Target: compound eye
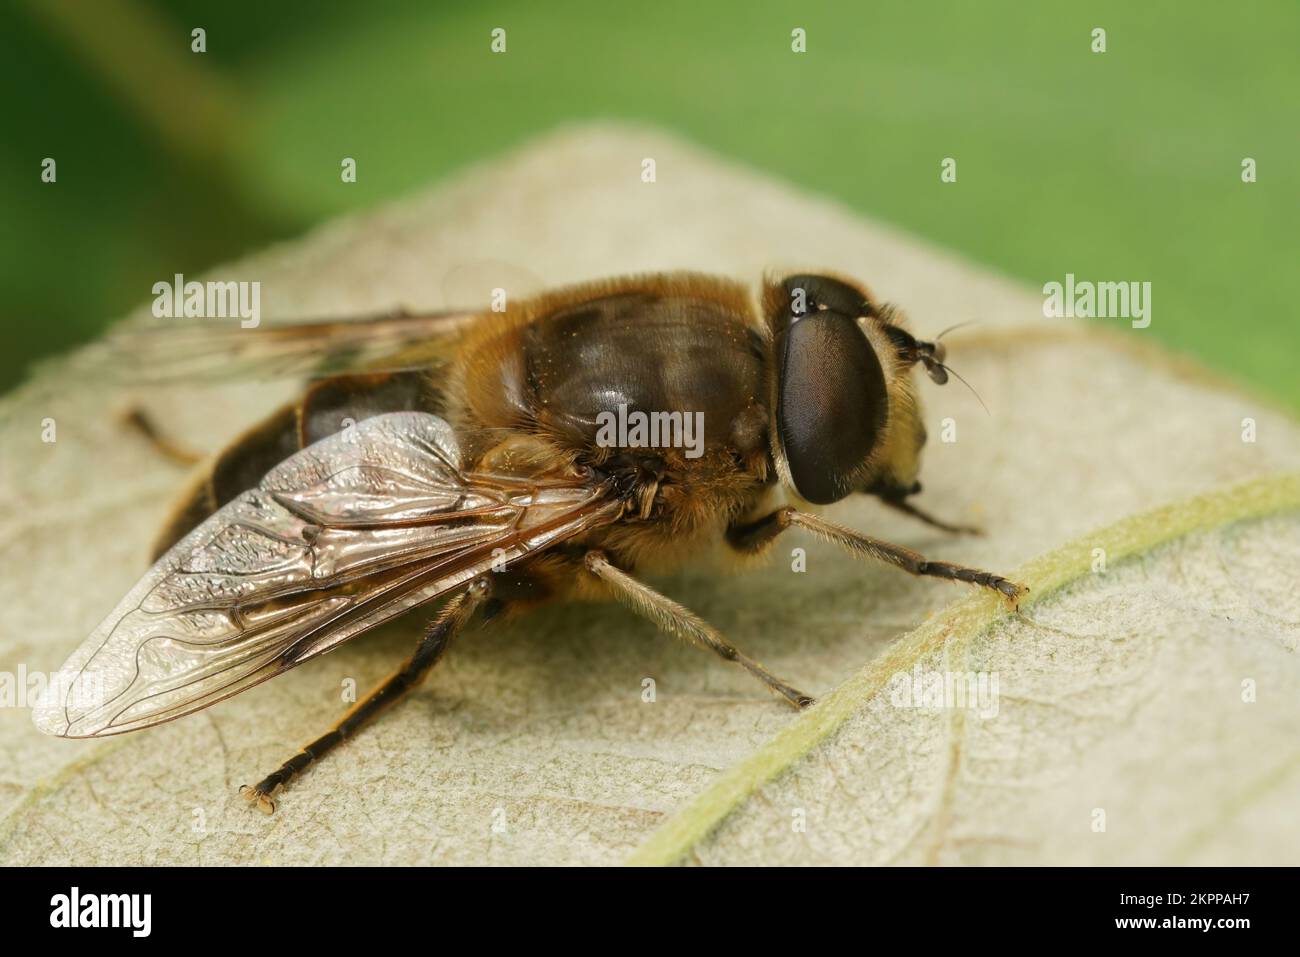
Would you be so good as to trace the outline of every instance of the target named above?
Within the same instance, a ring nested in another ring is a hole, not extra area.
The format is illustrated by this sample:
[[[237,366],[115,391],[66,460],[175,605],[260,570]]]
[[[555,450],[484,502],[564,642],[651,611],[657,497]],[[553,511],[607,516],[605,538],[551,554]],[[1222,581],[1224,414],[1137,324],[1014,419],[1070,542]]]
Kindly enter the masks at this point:
[[[806,274],[787,277],[782,284],[796,318],[825,308],[851,318],[871,314],[872,309],[860,290],[834,277]],[[797,308],[800,303],[804,306],[803,311]]]
[[[778,341],[779,374],[777,427],[796,490],[808,502],[827,505],[848,495],[884,429],[888,413],[888,398],[883,370],[872,346],[857,325],[853,314],[843,314],[828,308],[802,316],[787,316],[789,324]]]

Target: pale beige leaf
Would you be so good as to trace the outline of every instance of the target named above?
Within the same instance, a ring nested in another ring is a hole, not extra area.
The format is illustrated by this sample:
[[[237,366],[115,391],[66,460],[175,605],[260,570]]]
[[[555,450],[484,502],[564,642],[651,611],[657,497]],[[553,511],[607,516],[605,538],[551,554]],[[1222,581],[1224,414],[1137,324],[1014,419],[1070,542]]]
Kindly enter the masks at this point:
[[[600,127],[564,132],[443,186],[217,271],[223,279],[261,279],[263,316],[316,316],[444,306],[445,276],[463,263],[510,262],[552,284],[628,271],[695,267],[754,281],[763,269],[822,267],[859,276],[907,310],[923,333],[976,317],[984,327],[952,338],[951,363],[982,392],[990,417],[959,384],[924,388],[930,434],[923,503],[944,517],[987,525],[986,539],[949,539],[864,501],[834,508],[834,518],[942,557],[1007,571],[1082,534],[1143,509],[1300,464],[1300,430],[1281,412],[1139,349],[1149,333],[1092,334],[1041,316],[1041,296],[841,209],[649,131]],[[23,708],[0,708],[0,861],[7,863],[618,863],[728,770],[799,721],[734,668],[660,636],[616,607],[569,607],[465,637],[420,692],[287,791],[274,818],[252,814],[234,790],[260,777],[340,714],[345,680],[363,692],[408,652],[420,622],[379,632],[198,715],[110,742],[53,741],[37,732]],[[1112,845],[1170,815],[1150,850],[1189,859],[1246,860],[1272,836],[1274,855],[1295,854],[1292,783],[1270,786],[1295,754],[1279,747],[1277,694],[1294,693],[1294,605],[1273,606],[1277,575],[1296,577],[1293,553],[1271,550],[1282,524],[1226,532],[1112,569],[1113,618],[1085,585],[1030,613],[1066,635],[1018,624],[1015,635],[972,641],[966,654],[1004,669],[1026,704],[1003,703],[1016,722],[953,730],[950,718],[855,710],[838,731],[732,815],[698,851],[701,860],[977,860],[1104,859],[1079,808],[1112,806]],[[0,671],[53,671],[145,570],[147,546],[184,476],[114,423],[127,394],[93,388],[57,365],[0,404]],[[966,591],[848,562],[839,553],[792,536],[769,565],[737,578],[686,571],[660,584],[777,673],[823,696]],[[215,449],[291,393],[284,383],[149,391],[135,397],[190,443]],[[822,816],[801,844],[766,830],[794,799]],[[1253,711],[1213,712],[1247,669],[1257,672],[1261,696]],[[1254,591],[1236,591],[1216,555],[1242,563]],[[1205,694],[1204,711],[1186,721],[1177,691]],[[1077,636],[1109,626],[1143,630],[1123,641]],[[1194,771],[1201,786],[1175,804],[1162,782],[1183,787]],[[1000,827],[1010,809],[1027,828],[1018,843]],[[807,548],[808,572],[790,571],[789,548]],[[1177,750],[1156,761],[1145,727]],[[640,182],[640,160],[656,158],[658,183]],[[1241,442],[1242,417],[1257,420],[1258,442]],[[41,443],[43,419],[57,421],[58,442]],[[642,678],[656,678],[657,701],[642,703]],[[955,420],[957,442],[938,441],[944,418]],[[1139,614],[1144,588],[1153,596],[1149,620]],[[1097,798],[1074,784],[1095,781]],[[1052,773],[1068,754],[1069,775]]]
[[[1288,809],[1300,796],[1300,754],[1293,734],[1300,691],[1300,600],[1292,586],[1300,563],[1300,472],[1240,484],[1123,519],[1040,557],[1014,574],[1036,593],[1014,616],[989,596],[973,596],[923,624],[759,750],[720,777],[636,850],[633,863],[1074,864],[1294,863],[1300,855],[1300,834]]]

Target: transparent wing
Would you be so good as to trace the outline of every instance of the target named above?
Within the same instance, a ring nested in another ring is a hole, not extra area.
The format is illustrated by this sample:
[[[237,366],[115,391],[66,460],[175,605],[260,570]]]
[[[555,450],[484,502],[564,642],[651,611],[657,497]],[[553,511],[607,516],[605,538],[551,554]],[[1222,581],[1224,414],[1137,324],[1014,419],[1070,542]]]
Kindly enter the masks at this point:
[[[242,328],[232,320],[166,320],[168,326],[133,326],[117,330],[79,353],[72,361],[80,377],[138,386],[286,377],[322,377],[357,371],[394,371],[425,366],[448,357],[460,333],[481,314],[470,310],[412,314],[402,313],[345,320],[302,322]]]
[[[603,486],[581,482],[486,476],[462,472],[455,435],[444,420],[424,413],[404,412],[377,416],[301,450],[271,471],[259,485],[226,505],[164,555],[54,676],[33,717],[45,732],[66,737],[100,737],[154,725],[192,712],[274,676],[412,608],[439,598],[504,562],[512,562],[616,517],[620,506]]]

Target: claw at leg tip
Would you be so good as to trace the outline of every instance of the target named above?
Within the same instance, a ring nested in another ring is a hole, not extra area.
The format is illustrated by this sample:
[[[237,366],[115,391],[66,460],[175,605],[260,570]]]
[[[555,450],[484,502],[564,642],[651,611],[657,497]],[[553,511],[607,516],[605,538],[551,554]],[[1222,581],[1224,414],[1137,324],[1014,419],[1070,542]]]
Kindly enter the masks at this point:
[[[269,795],[256,788],[243,784],[239,789],[239,793],[251,804],[256,806],[263,814],[270,815],[276,811],[276,803]]]

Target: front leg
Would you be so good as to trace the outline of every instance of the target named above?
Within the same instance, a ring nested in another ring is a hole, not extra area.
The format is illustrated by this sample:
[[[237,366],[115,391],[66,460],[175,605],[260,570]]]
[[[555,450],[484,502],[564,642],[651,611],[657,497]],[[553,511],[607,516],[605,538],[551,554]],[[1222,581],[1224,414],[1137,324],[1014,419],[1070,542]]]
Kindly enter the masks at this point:
[[[951,534],[983,535],[983,530],[976,526],[964,525],[946,522],[930,514],[911,503],[909,499],[921,491],[921,484],[917,482],[908,487],[885,482],[878,482],[864,490],[869,494],[875,496],[886,506],[935,528]]]
[[[917,575],[965,582],[996,590],[1014,605],[1029,589],[993,573],[947,562],[929,560],[918,553],[904,547],[879,540],[790,507],[783,507],[754,522],[731,527],[727,533],[727,541],[740,552],[753,552],[759,550],[783,531],[791,527],[803,528],[823,539],[838,544],[858,556],[885,562]]]
[[[903,496],[881,496],[880,500],[887,506],[935,528],[950,534],[960,535],[983,536],[983,530],[977,526],[953,524],[939,519],[907,501]]]

